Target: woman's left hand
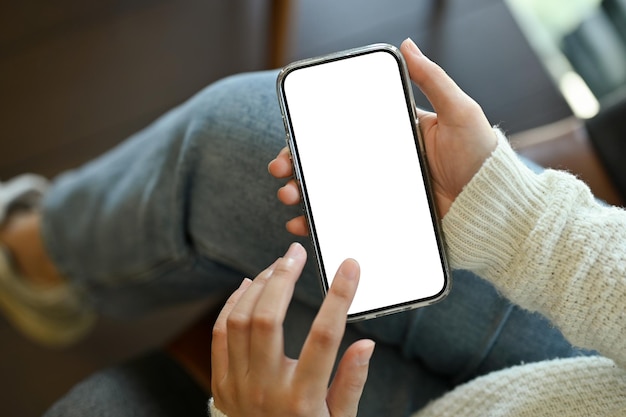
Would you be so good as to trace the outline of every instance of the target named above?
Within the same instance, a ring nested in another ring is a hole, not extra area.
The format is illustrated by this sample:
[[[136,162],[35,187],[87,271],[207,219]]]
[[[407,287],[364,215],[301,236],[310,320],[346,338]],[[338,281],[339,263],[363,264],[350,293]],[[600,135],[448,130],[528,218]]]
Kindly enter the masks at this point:
[[[478,103],[461,90],[442,68],[427,58],[411,40],[407,39],[402,44],[400,49],[406,61],[410,76],[430,102],[436,113],[418,110],[419,126],[423,136],[439,212],[441,219],[445,216],[456,198],[465,186],[478,171],[497,146],[497,137]],[[285,205],[295,205],[300,203],[301,197],[296,181],[292,178],[293,168],[288,148],[284,147],[269,164],[268,171],[276,178],[289,178],[288,183],[278,190],[278,199]],[[288,231],[300,237],[309,234],[305,218],[301,215],[288,221],[286,225]]]

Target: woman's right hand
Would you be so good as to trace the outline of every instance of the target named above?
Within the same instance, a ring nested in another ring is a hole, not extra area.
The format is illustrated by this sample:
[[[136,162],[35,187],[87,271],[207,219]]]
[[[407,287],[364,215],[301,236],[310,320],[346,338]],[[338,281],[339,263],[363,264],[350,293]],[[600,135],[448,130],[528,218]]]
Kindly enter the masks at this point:
[[[363,388],[367,378],[369,363],[374,347],[374,342],[366,339],[354,342],[344,353],[331,380],[336,357],[345,330],[347,313],[357,288],[360,274],[359,263],[350,259],[342,263],[322,304],[302,348],[299,359],[285,357],[283,322],[296,283],[303,269],[307,256],[304,248],[295,242],[285,254],[252,281],[246,279],[225,304],[214,326],[212,346],[212,391],[215,407],[230,417],[248,416],[295,417],[355,417]]]
[[[402,44],[400,49],[407,63],[411,78],[425,95],[433,107],[435,113],[418,110],[419,127],[423,136],[439,214],[443,218],[456,198],[497,146],[497,137],[480,106],[457,86],[444,70],[425,56],[409,38]],[[283,204],[290,205],[300,204],[299,189],[292,177],[293,169],[288,149],[285,146],[269,165],[268,170],[275,178],[290,178],[285,186],[279,189],[278,198]],[[303,215],[289,221],[286,226],[292,234],[303,236],[309,233]]]

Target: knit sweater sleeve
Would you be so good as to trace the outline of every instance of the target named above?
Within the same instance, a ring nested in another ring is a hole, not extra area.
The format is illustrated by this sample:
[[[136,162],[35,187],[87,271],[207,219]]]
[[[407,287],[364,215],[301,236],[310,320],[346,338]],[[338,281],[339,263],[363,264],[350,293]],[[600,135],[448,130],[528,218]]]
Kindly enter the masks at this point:
[[[225,414],[215,406],[213,397],[211,397],[208,402],[208,415],[211,417],[227,417],[227,415]]]
[[[603,206],[596,201],[587,186],[568,173],[550,170],[537,175],[520,161],[499,130],[499,144],[495,151],[455,201],[442,222],[452,268],[471,270],[493,283],[503,295],[526,309],[542,313],[558,327],[569,341],[577,346],[597,350],[626,369],[626,212],[619,208]]]

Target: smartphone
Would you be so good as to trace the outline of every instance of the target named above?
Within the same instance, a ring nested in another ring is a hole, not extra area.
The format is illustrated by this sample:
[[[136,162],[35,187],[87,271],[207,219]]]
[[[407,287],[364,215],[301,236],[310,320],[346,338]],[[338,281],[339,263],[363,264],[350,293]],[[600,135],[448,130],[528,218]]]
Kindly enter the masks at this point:
[[[359,261],[361,276],[356,295],[348,313],[348,321],[366,319],[432,304],[444,298],[450,289],[450,276],[423,144],[418,126],[410,81],[404,60],[398,49],[391,45],[375,44],[330,55],[296,62],[283,68],[277,77],[277,90],[296,179],[301,192],[303,209],[307,221],[324,294],[328,289],[341,262],[350,257]]]

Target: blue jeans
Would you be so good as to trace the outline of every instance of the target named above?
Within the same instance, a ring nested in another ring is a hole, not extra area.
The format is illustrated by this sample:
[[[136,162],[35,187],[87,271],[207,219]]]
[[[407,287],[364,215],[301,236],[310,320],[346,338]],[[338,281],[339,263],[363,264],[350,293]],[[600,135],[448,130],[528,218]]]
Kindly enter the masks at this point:
[[[294,238],[285,231],[284,222],[300,212],[298,207],[284,207],[274,197],[281,182],[268,175],[267,164],[285,144],[285,134],[275,92],[276,71],[234,76],[215,83],[102,157],[57,179],[44,202],[44,241],[62,272],[83,288],[101,313],[121,317],[220,293],[227,294],[237,287],[244,276],[252,277],[285,251]],[[473,376],[520,363],[579,354],[543,317],[525,312],[501,298],[490,284],[466,271],[454,271],[452,292],[446,300],[434,306],[349,325],[346,342],[364,336],[378,341],[361,406],[361,415],[405,415]],[[313,263],[309,262],[296,288],[294,301],[286,325],[286,351],[295,357],[322,297]],[[109,378],[89,379],[82,384],[95,384],[87,408],[85,396],[69,394],[59,402],[64,409],[83,416],[93,412],[97,397],[116,384]],[[102,411],[112,407],[109,401],[101,401]],[[127,400],[132,401],[133,393],[126,390]]]

